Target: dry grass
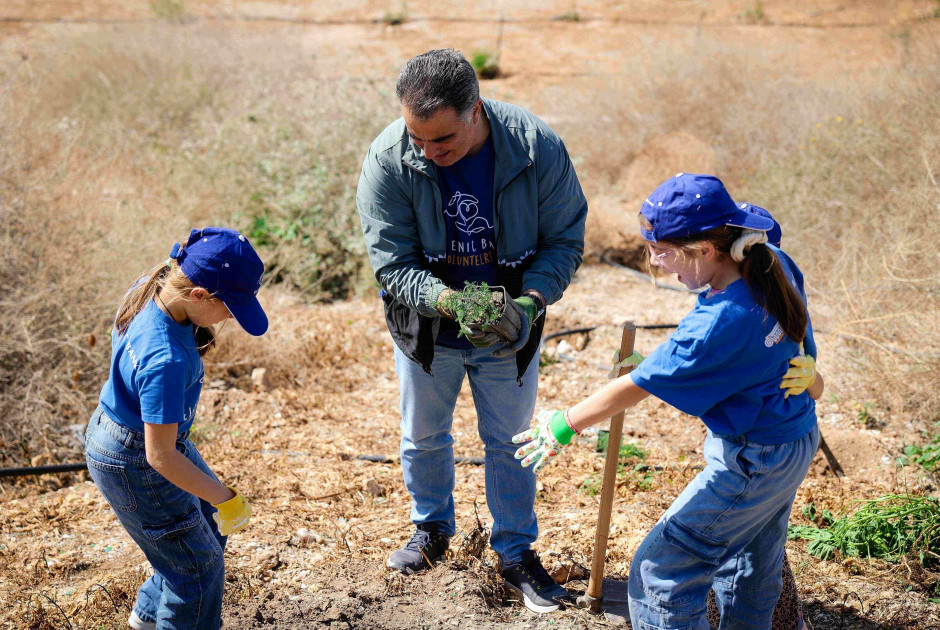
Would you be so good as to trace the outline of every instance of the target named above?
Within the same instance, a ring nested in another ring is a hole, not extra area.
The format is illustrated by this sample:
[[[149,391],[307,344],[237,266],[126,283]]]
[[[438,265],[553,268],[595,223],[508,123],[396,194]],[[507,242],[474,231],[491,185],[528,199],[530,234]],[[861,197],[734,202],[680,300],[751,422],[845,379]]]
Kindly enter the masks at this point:
[[[0,415],[13,420],[0,426],[0,466],[74,460],[78,447],[65,426],[85,422],[106,376],[110,323],[120,297],[133,280],[167,254],[171,244],[194,225],[231,224],[251,234],[269,264],[268,280],[315,301],[351,294],[371,285],[352,199],[363,147],[391,114],[386,94],[377,94],[368,83],[321,81],[299,50],[280,45],[273,54],[270,39],[234,35],[208,28],[156,24],[88,36],[74,35],[39,49],[29,59],[0,67],[0,226],[0,287]]]
[[[395,113],[391,80],[379,90],[366,81],[322,79],[322,69],[279,35],[232,33],[198,25],[142,24],[106,32],[68,35],[35,50],[29,59],[0,67],[0,252],[0,415],[16,420],[0,425],[0,465],[69,460],[78,453],[66,425],[84,422],[106,374],[109,323],[122,292],[136,276],[164,256],[171,243],[193,225],[223,222],[250,231],[271,268],[270,281],[286,289],[270,295],[285,293],[310,302],[350,295],[371,285],[352,200],[364,146]],[[564,106],[578,109],[584,124],[559,124],[592,202],[587,259],[608,247],[633,248],[636,203],[663,178],[678,170],[712,170],[725,180],[735,197],[766,205],[784,224],[784,244],[805,270],[816,326],[841,335],[838,350],[856,356],[860,381],[874,374],[881,385],[862,394],[884,408],[909,411],[926,426],[940,411],[940,395],[932,385],[940,367],[940,344],[934,336],[940,313],[938,242],[940,105],[940,50],[911,39],[888,70],[849,79],[795,82],[771,50],[756,50],[730,42],[704,42],[690,37],[687,46],[650,45],[635,63],[636,75],[607,82],[604,92],[583,91]],[[358,362],[359,350],[335,341],[350,333],[337,320],[324,329],[320,314],[260,342],[239,334],[225,339],[214,360],[220,372],[243,378],[250,367],[267,366],[277,383],[300,383],[326,366]],[[367,356],[381,346],[366,338]]]

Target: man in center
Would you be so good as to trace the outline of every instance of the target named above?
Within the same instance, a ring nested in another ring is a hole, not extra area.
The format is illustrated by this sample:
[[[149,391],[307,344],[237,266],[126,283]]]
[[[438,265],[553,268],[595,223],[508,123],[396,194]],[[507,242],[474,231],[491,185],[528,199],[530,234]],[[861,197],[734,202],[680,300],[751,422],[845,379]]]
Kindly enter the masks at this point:
[[[536,485],[534,473],[516,462],[511,436],[528,428],[536,404],[539,347],[546,306],[559,300],[581,262],[587,205],[568,153],[556,133],[531,113],[518,106],[480,98],[476,73],[461,53],[450,49],[429,51],[406,62],[395,86],[403,114],[374,140],[365,158],[357,192],[357,205],[372,266],[382,288],[387,323],[392,336],[401,396],[401,458],[405,484],[412,498],[411,520],[416,529],[409,543],[389,556],[388,566],[409,574],[441,561],[455,531],[453,413],[464,378],[469,379],[485,453],[486,502],[494,520],[490,543],[500,559],[502,576],[530,610],[542,613],[557,609],[569,594],[548,575],[531,546],[538,534],[534,505]],[[462,337],[444,303],[451,291],[462,289],[467,281],[505,287],[510,299],[507,304],[518,327],[469,339]]]

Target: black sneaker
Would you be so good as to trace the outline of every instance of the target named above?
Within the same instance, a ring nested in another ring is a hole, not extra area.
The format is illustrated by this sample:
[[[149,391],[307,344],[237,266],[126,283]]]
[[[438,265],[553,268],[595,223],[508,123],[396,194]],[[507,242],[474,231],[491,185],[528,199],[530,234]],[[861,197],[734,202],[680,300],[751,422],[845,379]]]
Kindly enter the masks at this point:
[[[444,559],[445,553],[449,546],[449,537],[439,533],[434,525],[420,524],[405,547],[392,553],[387,562],[387,566],[398,570],[409,575],[419,571],[427,569]]]
[[[570,601],[570,596],[566,589],[555,582],[542,565],[538,557],[534,551],[528,550],[523,552],[521,560],[515,564],[504,566],[501,572],[507,588],[521,598],[525,606],[533,612],[542,613],[554,611],[560,608],[565,602]]]

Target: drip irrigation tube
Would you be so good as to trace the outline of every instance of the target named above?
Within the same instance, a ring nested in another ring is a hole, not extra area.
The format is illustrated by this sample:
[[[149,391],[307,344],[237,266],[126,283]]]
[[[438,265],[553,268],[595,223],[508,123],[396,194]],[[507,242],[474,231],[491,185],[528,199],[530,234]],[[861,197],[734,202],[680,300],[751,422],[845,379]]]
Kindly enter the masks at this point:
[[[84,461],[79,463],[74,463],[53,465],[29,467],[12,468],[0,469],[0,478],[7,477],[14,477],[47,474],[75,472],[87,469],[87,465]]]

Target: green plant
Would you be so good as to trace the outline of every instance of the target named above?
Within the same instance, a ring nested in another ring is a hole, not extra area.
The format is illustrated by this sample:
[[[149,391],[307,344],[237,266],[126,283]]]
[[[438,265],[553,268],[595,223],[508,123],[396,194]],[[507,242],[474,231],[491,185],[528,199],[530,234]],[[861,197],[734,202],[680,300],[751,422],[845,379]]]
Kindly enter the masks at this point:
[[[465,336],[467,326],[483,327],[497,322],[502,314],[502,308],[493,298],[493,291],[485,282],[481,283],[467,282],[463,290],[452,292],[443,299],[442,306],[453,315],[461,330],[459,334]]]
[[[573,11],[568,11],[556,16],[555,20],[560,21],[564,21],[579,22],[581,18],[578,12],[571,10]]]
[[[924,566],[936,565],[940,559],[940,499],[910,494],[895,494],[857,503],[861,506],[850,516],[845,511],[827,528],[808,526],[791,526],[788,531],[788,538],[809,540],[808,553],[824,559],[831,559],[836,555],[884,559],[890,561],[898,561],[906,556],[915,555]]]
[[[590,497],[597,495],[601,490],[601,480],[597,474],[591,474],[579,487],[579,491]]]
[[[160,19],[173,22],[181,22],[185,17],[185,10],[183,0],[151,0],[150,7],[153,14]]]
[[[766,22],[766,16],[763,9],[762,2],[759,1],[744,10],[740,15],[745,21],[751,24],[756,24]]]
[[[936,434],[929,442],[921,446],[915,445],[909,445],[904,448],[904,453],[902,457],[898,458],[898,463],[903,466],[912,462],[929,472],[934,473],[940,470],[940,434]]]
[[[879,423],[870,411],[874,404],[865,402],[867,403],[856,403],[856,420],[862,427],[870,429],[875,428]]]
[[[485,51],[475,51],[472,56],[470,62],[477,74],[482,79],[492,79],[498,77],[501,72],[496,57],[490,53]]]

